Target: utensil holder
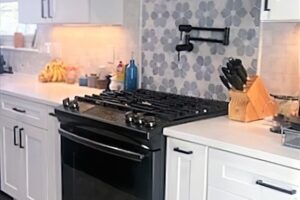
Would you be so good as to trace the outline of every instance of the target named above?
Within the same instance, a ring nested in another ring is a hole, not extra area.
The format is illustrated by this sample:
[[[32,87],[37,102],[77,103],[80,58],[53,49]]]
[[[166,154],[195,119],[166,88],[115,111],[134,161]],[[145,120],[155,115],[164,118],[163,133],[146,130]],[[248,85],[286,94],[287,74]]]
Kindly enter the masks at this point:
[[[229,93],[230,97],[229,110],[228,115],[229,113],[229,119],[237,121],[245,122],[249,122],[262,119],[266,117],[275,115],[277,108],[276,104],[271,98],[264,85],[263,82],[259,76],[252,76],[247,82],[246,86],[243,91],[231,90]]]

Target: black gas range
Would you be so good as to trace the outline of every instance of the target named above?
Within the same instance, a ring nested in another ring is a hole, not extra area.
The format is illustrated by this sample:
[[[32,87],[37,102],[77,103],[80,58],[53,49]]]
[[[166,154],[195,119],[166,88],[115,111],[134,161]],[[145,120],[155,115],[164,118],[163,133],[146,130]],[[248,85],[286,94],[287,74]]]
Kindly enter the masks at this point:
[[[59,131],[61,135],[62,147],[63,200],[105,199],[152,200],[162,200],[164,196],[165,144],[165,139],[162,133],[164,127],[175,125],[197,120],[226,115],[228,108],[228,103],[224,102],[152,91],[141,89],[133,92],[123,91],[118,92],[110,91],[83,97],[76,97],[72,100],[65,99],[62,106],[58,107],[55,112],[60,122],[60,127]]]

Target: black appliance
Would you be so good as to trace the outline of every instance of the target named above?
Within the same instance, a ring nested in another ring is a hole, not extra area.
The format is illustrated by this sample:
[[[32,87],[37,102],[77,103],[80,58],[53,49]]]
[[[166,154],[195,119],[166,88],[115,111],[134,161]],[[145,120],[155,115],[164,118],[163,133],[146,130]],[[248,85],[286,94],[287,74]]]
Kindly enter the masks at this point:
[[[62,154],[62,182],[63,200],[160,200],[164,200],[165,148],[165,138],[162,133],[164,127],[200,119],[204,119],[227,114],[228,103],[224,102],[183,96],[140,89],[133,92],[120,91],[122,92],[107,91],[101,94],[81,97],[75,97],[74,101],[68,98],[63,101],[63,105],[55,109],[55,113],[60,122],[60,127]]]
[[[3,55],[0,54],[0,74],[4,73],[5,72],[4,67],[6,63],[4,60]]]

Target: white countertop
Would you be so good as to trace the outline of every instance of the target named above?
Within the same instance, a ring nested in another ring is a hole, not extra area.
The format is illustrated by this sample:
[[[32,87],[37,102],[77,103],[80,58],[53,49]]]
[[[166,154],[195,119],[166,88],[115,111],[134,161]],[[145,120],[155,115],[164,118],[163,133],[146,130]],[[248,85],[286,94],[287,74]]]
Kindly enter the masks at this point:
[[[269,130],[271,123],[270,121],[264,120],[248,123],[237,122],[229,120],[227,117],[216,117],[218,118],[207,119],[181,125],[170,127],[164,129],[164,135],[195,143],[201,144],[215,148],[240,154],[259,159],[286,166],[297,169],[300,169],[300,149],[296,149],[283,146],[281,143],[281,135],[271,133]]]
[[[80,96],[94,94],[99,94],[102,90],[85,87],[79,87],[77,83],[73,85],[64,83],[39,83],[37,75],[17,74],[10,75],[6,74],[4,75],[0,75],[0,93],[4,94],[11,95],[39,103],[45,104],[51,106],[57,106],[61,104],[63,99],[68,97],[72,98],[76,96]]]

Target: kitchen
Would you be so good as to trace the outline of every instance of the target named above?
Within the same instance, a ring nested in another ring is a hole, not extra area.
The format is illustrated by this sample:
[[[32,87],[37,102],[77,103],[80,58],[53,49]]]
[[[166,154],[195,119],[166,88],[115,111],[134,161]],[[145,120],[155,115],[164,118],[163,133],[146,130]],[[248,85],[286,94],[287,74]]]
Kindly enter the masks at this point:
[[[1,199],[32,200],[83,200],[87,199],[170,200],[206,199],[211,200],[274,199],[279,200],[300,199],[300,164],[299,135],[297,123],[299,109],[300,21],[300,0],[197,0],[193,1],[169,0],[112,0],[108,1],[86,0],[0,0],[0,102],[0,135]]]

